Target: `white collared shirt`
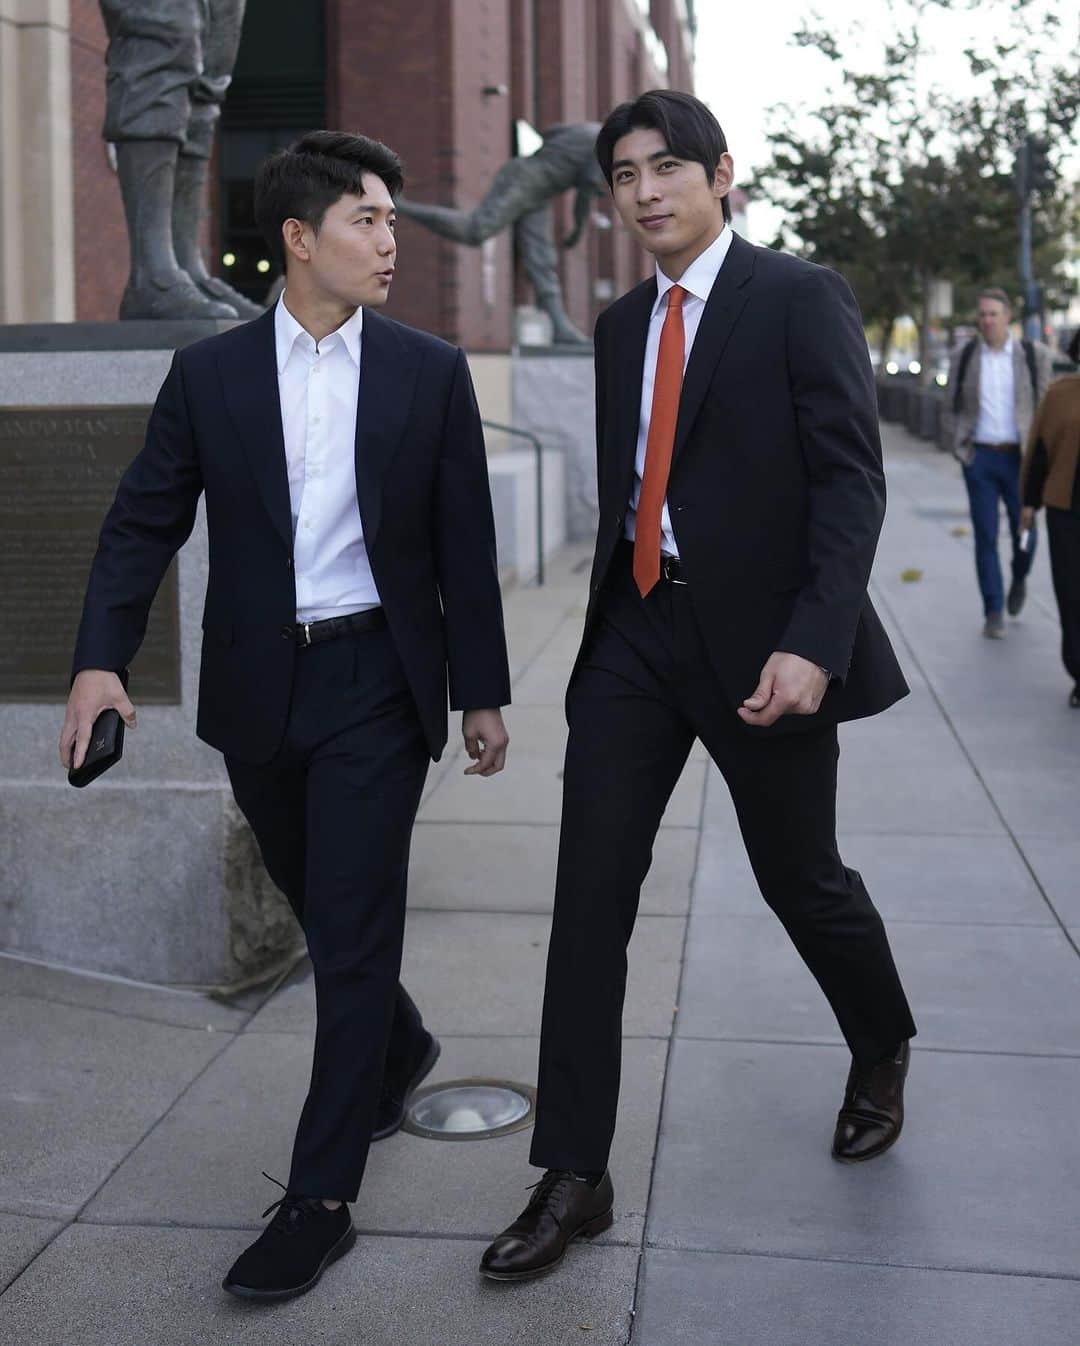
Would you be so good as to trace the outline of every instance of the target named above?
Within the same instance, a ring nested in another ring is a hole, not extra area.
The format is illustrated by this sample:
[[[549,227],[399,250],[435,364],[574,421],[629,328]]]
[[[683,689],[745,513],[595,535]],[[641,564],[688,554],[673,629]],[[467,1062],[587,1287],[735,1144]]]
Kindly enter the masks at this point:
[[[293,530],[297,622],[341,616],[379,606],[380,601],[367,554],[357,496],[355,447],[362,336],[363,311],[360,307],[341,327],[317,343],[287,309],[283,292],[275,311],[276,358]]]
[[[667,277],[657,263],[656,274],[658,292],[651,314],[647,338],[642,381],[634,483],[626,519],[625,536],[632,541],[636,532],[636,513],[641,492],[661,332],[667,312],[668,291],[677,283],[686,291],[682,307],[684,331],[684,373],[706,302],[732,243],[733,235],[730,226],[726,226],[709,247],[692,262],[677,282]],[[679,556],[666,498],[662,510],[661,552],[666,555]]]
[[[1013,338],[1009,337],[1002,349],[994,350],[984,342],[980,342],[979,382],[979,413],[973,433],[974,442],[996,444],[1019,443],[1021,438],[1016,415],[1016,400]]]

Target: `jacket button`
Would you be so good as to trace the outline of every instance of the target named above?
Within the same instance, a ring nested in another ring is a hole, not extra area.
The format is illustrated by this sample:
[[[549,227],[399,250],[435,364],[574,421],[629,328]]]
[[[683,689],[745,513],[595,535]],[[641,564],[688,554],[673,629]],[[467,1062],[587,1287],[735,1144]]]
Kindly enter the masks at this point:
[[[292,570],[294,562],[291,556],[286,559],[286,568]]]
[[[624,520],[624,516],[621,512],[615,516],[614,522],[616,526],[620,526]]]

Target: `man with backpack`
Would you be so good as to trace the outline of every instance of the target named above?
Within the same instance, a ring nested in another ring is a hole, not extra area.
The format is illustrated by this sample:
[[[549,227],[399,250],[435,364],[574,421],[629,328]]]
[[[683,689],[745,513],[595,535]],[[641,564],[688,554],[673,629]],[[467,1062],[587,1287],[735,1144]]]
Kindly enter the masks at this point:
[[[982,291],[978,301],[979,334],[955,353],[950,368],[947,410],[952,451],[963,466],[975,539],[976,570],[984,608],[984,636],[995,640],[1005,636],[1004,612],[1017,617],[1026,599],[1026,578],[1034,552],[1034,532],[1022,547],[1019,481],[1021,454],[1038,403],[1052,378],[1052,353],[1044,344],[1028,341],[1015,342],[1010,333],[1012,306],[1004,290],[993,288]],[[1011,586],[1006,597],[998,551],[1000,502],[1005,504],[1013,545]]]

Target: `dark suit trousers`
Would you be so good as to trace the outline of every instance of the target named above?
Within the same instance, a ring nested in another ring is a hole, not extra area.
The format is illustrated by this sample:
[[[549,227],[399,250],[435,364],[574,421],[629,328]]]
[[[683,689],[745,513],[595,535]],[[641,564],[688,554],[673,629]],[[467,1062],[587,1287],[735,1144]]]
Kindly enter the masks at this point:
[[[687,588],[663,581],[642,601],[632,581],[628,547],[621,546],[600,599],[600,616],[567,694],[569,730],[554,916],[548,959],[538,1083],[538,1114],[530,1158],[539,1167],[604,1170],[614,1130],[619,1086],[626,952],[660,820],[696,737],[700,737],[731,791],[742,835],[760,889],[823,990],[856,1059],[875,1062],[916,1032],[882,924],[859,874],[842,864],[835,837],[837,730],[756,737],[724,700],[708,660]]]
[[[1076,685],[1080,687],[1080,509],[1066,510],[1047,506],[1046,513],[1053,584],[1058,607],[1062,631],[1062,658],[1066,670]]]
[[[363,1174],[384,1070],[406,1057],[420,1027],[419,1015],[398,980],[402,952],[410,837],[430,759],[420,722],[389,632],[384,628],[310,646],[299,651],[285,739],[276,757],[265,767],[225,759],[234,793],[255,834],[271,877],[287,896],[304,931],[314,971],[318,1019],[311,1082],[294,1143],[289,1189],[302,1194],[355,1201]]]

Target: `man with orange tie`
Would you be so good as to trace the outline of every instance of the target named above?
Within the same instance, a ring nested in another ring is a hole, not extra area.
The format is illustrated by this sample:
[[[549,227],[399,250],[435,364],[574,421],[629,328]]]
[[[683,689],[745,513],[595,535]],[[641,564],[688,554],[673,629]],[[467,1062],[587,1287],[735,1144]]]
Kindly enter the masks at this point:
[[[822,988],[851,1050],[852,1061],[832,1142],[832,1157],[845,1163],[873,1159],[895,1143],[903,1122],[903,1086],[914,1025],[883,926],[859,874],[842,863],[835,838],[837,723],[881,712],[909,690],[866,591],[886,500],[873,382],[859,311],[847,285],[837,273],[742,241],[729,226],[733,164],[720,127],[705,105],[685,93],[653,91],[615,109],[599,132],[596,151],[622,221],[656,259],[656,273],[600,315],[595,334],[600,521],[583,640],[567,693],[568,743],[554,917],[548,960],[532,1163],[546,1170],[523,1213],[484,1252],[480,1271],[491,1279],[522,1280],[555,1267],[573,1240],[611,1225],[614,1191],[606,1166],[616,1120],[627,946],[661,816],[697,737],[725,777],[759,888]]]

